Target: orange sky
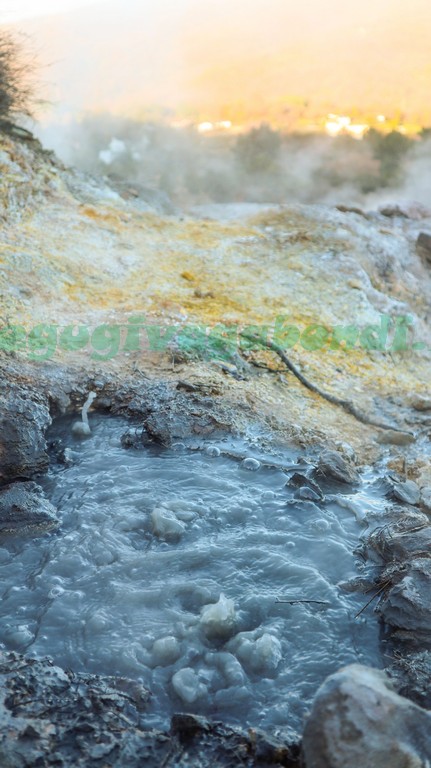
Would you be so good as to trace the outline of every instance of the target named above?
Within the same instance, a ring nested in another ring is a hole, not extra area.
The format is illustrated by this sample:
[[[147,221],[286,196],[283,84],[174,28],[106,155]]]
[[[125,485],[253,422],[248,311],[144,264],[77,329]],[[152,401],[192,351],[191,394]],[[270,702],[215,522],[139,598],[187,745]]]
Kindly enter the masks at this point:
[[[55,102],[50,117],[78,115],[83,112],[102,110],[139,116],[168,107],[177,115],[202,119],[260,119],[266,116],[299,114],[303,108],[316,115],[324,111],[398,114],[403,119],[431,123],[431,4],[430,0],[309,0],[301,4],[296,0],[151,0],[88,0],[42,1],[14,0],[14,13],[66,8],[69,3],[82,5],[78,10],[18,22],[17,27],[29,32],[41,60],[50,66],[43,68],[44,95]]]

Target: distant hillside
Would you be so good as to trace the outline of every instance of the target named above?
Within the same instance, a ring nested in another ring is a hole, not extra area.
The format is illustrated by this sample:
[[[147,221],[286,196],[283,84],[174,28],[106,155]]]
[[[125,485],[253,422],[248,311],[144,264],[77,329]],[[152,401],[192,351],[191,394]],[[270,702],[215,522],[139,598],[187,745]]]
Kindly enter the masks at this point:
[[[83,110],[110,111],[142,114],[152,107],[157,115],[162,108],[169,108],[184,116],[215,118],[254,119],[306,103],[310,112],[366,110],[388,113],[397,112],[431,124],[431,4],[426,0],[379,0],[353,3],[342,0],[310,0],[302,5],[296,0],[162,0],[147,7],[137,0],[110,1],[86,9],[32,21],[20,25],[33,39],[43,61],[50,64],[43,74],[49,96],[67,113]]]

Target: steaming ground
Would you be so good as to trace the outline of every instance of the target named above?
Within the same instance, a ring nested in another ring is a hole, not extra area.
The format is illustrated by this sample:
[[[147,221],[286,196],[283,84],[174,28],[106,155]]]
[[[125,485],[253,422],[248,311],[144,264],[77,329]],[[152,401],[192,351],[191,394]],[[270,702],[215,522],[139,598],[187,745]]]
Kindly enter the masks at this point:
[[[353,551],[364,528],[365,511],[378,516],[385,506],[372,487],[370,476],[359,492],[345,491],[340,497],[328,495],[325,502],[302,500],[285,482],[303,465],[294,450],[269,458],[288,469],[270,469],[259,463],[257,447],[230,440],[204,444],[199,452],[178,444],[169,449],[152,448],[124,450],[120,441],[128,422],[90,415],[93,434],[83,441],[72,439],[70,419],[51,429],[50,439],[63,438],[69,465],[54,464],[44,485],[61,518],[61,532],[41,540],[3,544],[0,553],[0,575],[3,585],[0,640],[10,648],[53,657],[56,664],[79,671],[139,678],[154,693],[153,725],[167,725],[169,714],[182,709],[223,719],[227,722],[272,728],[288,726],[301,731],[303,718],[321,681],[341,666],[357,661],[381,667],[377,622],[371,610],[355,620],[354,616],[366,602],[364,596],[344,593],[337,584],[360,573]],[[277,604],[277,598],[318,600],[325,605]],[[246,460],[234,460],[219,453],[232,448]]]
[[[427,131],[413,139],[395,131],[388,136],[372,131],[359,141],[349,136],[329,137],[322,134],[303,134],[272,132],[267,127],[253,139],[251,130],[242,136],[225,134],[202,135],[193,127],[173,128],[163,124],[139,122],[107,114],[100,116],[92,116],[67,124],[43,123],[37,127],[37,134],[46,146],[53,149],[62,160],[87,172],[110,176],[112,184],[122,181],[133,192],[133,184],[158,191],[169,196],[179,210],[214,204],[290,204],[294,203],[360,206],[367,210],[375,210],[381,205],[396,201],[415,201],[431,207],[431,142]],[[238,146],[244,137],[248,137],[249,149],[242,153]]]

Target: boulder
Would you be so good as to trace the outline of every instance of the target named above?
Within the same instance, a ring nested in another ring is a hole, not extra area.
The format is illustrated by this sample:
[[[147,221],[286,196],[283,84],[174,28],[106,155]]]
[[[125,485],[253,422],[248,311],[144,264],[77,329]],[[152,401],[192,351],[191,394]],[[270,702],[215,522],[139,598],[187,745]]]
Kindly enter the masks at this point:
[[[392,489],[391,495],[398,501],[412,505],[418,505],[420,498],[420,490],[418,485],[413,480],[406,480],[406,481],[394,483]]]
[[[397,694],[393,689],[389,679],[384,673],[359,665],[351,665],[341,670],[327,679],[318,691],[304,732],[303,753],[307,768],[425,768],[431,762],[431,713]]]
[[[55,508],[46,498],[42,488],[32,481],[26,482],[17,482],[6,486],[0,489],[0,535],[36,535],[45,533],[58,526],[59,522]]]
[[[328,480],[333,480],[345,484],[356,484],[360,483],[360,477],[357,471],[343,456],[340,452],[331,450],[325,450],[320,454],[317,470],[318,475]]]
[[[406,638],[406,632],[413,643],[427,641],[431,632],[431,605],[430,601],[431,589],[431,561],[428,556],[430,544],[430,536],[423,546],[424,556],[418,556],[405,564],[400,574],[401,578],[384,594],[377,607],[377,611],[388,625]]]
[[[48,456],[46,451],[45,432],[51,421],[47,406],[41,401],[25,396],[25,393],[12,392],[0,399],[0,482],[9,482],[16,478],[23,477],[30,477],[43,472],[47,469],[49,462]]]

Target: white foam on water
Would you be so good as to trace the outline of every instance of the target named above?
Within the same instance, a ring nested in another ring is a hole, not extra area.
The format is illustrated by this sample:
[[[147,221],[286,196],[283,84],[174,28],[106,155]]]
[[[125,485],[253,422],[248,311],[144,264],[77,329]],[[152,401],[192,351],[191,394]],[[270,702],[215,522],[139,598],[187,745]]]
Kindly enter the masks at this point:
[[[289,472],[267,467],[246,442],[235,447],[248,461],[236,461],[223,454],[223,441],[203,446],[203,450],[146,448],[125,450],[119,441],[128,424],[125,420],[92,415],[92,434],[85,440],[75,440],[64,425],[55,426],[52,433],[66,436],[74,465],[66,467],[55,463],[43,483],[62,520],[60,531],[34,540],[3,540],[0,549],[1,608],[0,639],[7,647],[40,655],[51,655],[57,664],[79,671],[127,676],[141,680],[154,694],[150,720],[164,726],[174,711],[188,711],[223,719],[227,722],[272,729],[288,726],[300,729],[316,689],[328,674],[353,661],[380,666],[379,628],[371,609],[354,619],[367,598],[339,590],[338,583],[358,575],[359,564],[353,552],[365,527],[360,513],[383,504],[364,484],[357,493],[346,487],[341,503],[294,500],[294,489],[285,487]],[[276,602],[285,598],[319,600],[325,605]],[[295,464],[296,450],[285,456],[285,464]]]

